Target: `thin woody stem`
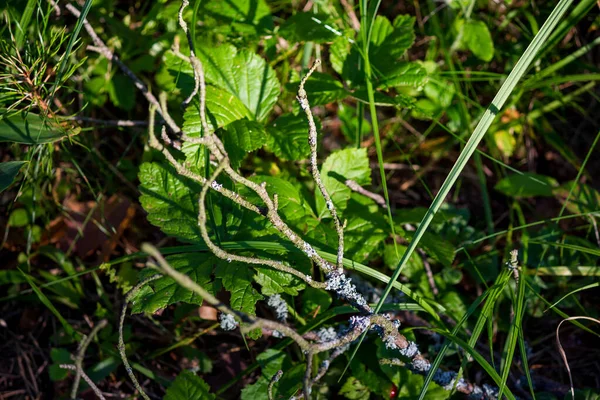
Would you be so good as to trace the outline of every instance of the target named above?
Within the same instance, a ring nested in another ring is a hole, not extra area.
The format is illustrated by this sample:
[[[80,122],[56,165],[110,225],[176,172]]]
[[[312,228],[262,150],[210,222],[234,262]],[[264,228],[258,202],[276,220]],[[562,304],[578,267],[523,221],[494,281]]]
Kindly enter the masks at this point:
[[[102,320],[98,322],[87,337],[84,337],[79,346],[77,354],[74,358],[75,372],[75,377],[73,386],[71,392],[71,399],[75,399],[78,391],[80,380],[83,375],[83,362],[86,350],[97,333],[107,325],[107,320]]]
[[[99,53],[116,64],[133,82],[135,86],[139,89],[150,104],[154,105],[159,109],[159,113],[167,123],[172,132],[179,133],[181,130],[173,120],[167,115],[163,114],[158,101],[151,91],[148,88],[119,58],[116,54],[114,54],[98,36],[95,32],[93,28],[89,23],[87,19],[83,19],[84,27],[92,39],[96,47],[88,47],[88,49]],[[77,8],[70,4],[66,4],[65,6],[75,17],[80,18],[81,13]]]
[[[309,132],[308,139],[310,150],[310,161],[312,176],[319,190],[324,197],[327,208],[330,212],[334,221],[338,238],[338,248],[336,264],[340,273],[343,269],[344,240],[343,231],[344,227],[339,217],[334,204],[322,181],[318,167],[317,160],[317,130],[316,126],[304,86],[307,80],[315,70],[321,63],[318,58],[300,83],[298,91],[297,98],[308,119],[309,127]]]

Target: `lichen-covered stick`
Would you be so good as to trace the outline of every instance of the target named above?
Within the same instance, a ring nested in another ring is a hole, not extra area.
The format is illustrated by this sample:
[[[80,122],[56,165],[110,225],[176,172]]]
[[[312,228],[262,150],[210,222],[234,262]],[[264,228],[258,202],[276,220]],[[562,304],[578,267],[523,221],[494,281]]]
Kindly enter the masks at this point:
[[[322,181],[318,167],[317,160],[317,130],[304,86],[307,80],[315,70],[321,63],[318,58],[300,83],[297,96],[300,106],[304,111],[307,117],[309,125],[309,132],[308,139],[310,150],[310,158],[311,172],[316,185],[323,196],[327,207],[333,218],[338,236],[337,269],[340,274],[343,270],[344,236],[343,231],[344,227],[338,216],[337,211],[333,202]]]

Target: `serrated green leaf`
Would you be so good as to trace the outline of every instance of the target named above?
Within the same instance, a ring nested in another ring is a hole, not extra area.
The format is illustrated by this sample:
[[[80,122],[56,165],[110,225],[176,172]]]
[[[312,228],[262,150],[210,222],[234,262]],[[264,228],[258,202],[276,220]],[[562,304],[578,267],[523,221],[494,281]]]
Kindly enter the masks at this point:
[[[365,262],[380,246],[388,235],[388,226],[383,215],[381,213],[381,208],[372,200],[366,197],[356,193],[351,193],[351,197],[348,202],[348,206],[344,211],[344,217],[348,222],[344,230],[345,248],[345,257],[349,258],[357,262]]]
[[[327,14],[316,14],[312,12],[299,12],[286,20],[280,27],[279,32],[280,36],[291,42],[306,42],[310,41],[316,43],[320,43],[332,41],[338,36],[332,30],[327,28],[326,25],[336,30],[334,22],[329,20]]]
[[[236,96],[248,109],[253,119],[260,121],[265,120],[277,100],[280,90],[280,85],[274,70],[259,56],[247,50],[238,50],[233,46],[228,44],[213,48],[203,47],[198,48],[198,56],[203,63],[207,83],[219,87]]]
[[[352,193],[351,189],[345,184],[345,180],[352,180],[362,186],[370,184],[371,180],[371,172],[367,155],[366,149],[362,148],[361,149],[349,148],[332,153],[325,161],[321,169],[321,176],[323,184],[327,190],[334,204],[339,212],[343,211],[346,207]],[[330,215],[322,195],[317,190],[316,197],[317,213],[320,220],[324,217]]]
[[[368,400],[370,397],[370,393],[369,388],[362,383],[356,378],[350,375],[345,382],[339,392],[339,394],[350,400]]]
[[[351,60],[347,59],[351,51],[351,45],[350,40],[354,40],[355,35],[355,31],[351,29],[344,31],[344,35],[336,38],[331,44],[329,50],[329,60],[333,69],[339,74],[345,78],[350,74],[348,70],[351,66]]]
[[[462,28],[463,41],[467,48],[472,51],[475,56],[484,61],[488,62],[492,60],[494,53],[494,44],[489,30],[486,24],[482,21],[474,20],[472,19],[466,22],[465,22]]]
[[[26,161],[9,161],[0,163],[0,192],[1,192],[8,188],[12,184],[21,168],[28,162]]]
[[[242,119],[232,122],[223,128],[217,131],[217,135],[221,137],[226,150],[229,156],[230,162],[232,167],[238,169],[247,153],[257,149],[263,146],[267,138],[267,136],[263,126],[257,122],[246,119]]]
[[[256,302],[263,299],[263,296],[258,293],[252,286],[253,272],[251,268],[246,264],[235,262],[228,263],[223,261],[216,265],[215,276],[221,279],[225,289],[231,293],[230,306],[235,309],[255,316],[255,308]]]
[[[348,95],[342,83],[327,73],[314,72],[306,82],[304,87],[311,107],[328,104],[344,98]],[[298,90],[299,83],[298,81],[286,84],[286,90],[294,93]]]
[[[279,350],[272,349],[268,349],[258,355],[257,360],[261,367],[261,376],[254,384],[248,385],[241,391],[241,400],[268,400],[267,392],[268,386],[273,376],[280,370],[284,368],[284,363],[289,364],[286,353]],[[275,389],[277,388],[278,384],[276,384]]]
[[[402,62],[396,64],[393,69],[388,72],[378,83],[377,87],[384,89],[397,86],[404,86],[421,87],[427,82],[427,72],[418,62]]]
[[[454,247],[451,243],[435,234],[426,231],[421,240],[421,245],[428,255],[436,260],[446,267],[451,267],[455,257]],[[406,232],[406,236],[412,238],[412,232]]]
[[[206,102],[207,122],[210,130],[214,131],[236,121],[244,119],[251,118],[251,114],[246,107],[238,98],[222,89],[217,88],[213,86],[206,86]],[[184,117],[183,131],[191,137],[200,137],[203,135],[199,109],[198,100],[194,99],[191,106],[187,108]],[[186,161],[193,170],[198,173],[202,173],[205,166],[205,146],[198,144],[193,144],[185,141],[182,146],[182,151],[186,156]]]
[[[219,28],[232,28],[232,34],[236,34],[238,39],[241,33],[256,35],[263,35],[273,30],[273,18],[270,8],[265,0],[255,0],[251,1],[245,0],[229,0],[224,2],[220,1],[213,2],[209,1],[201,3],[200,14],[205,15],[216,20],[215,25]]]
[[[279,117],[271,124],[267,128],[268,137],[267,144],[269,148],[279,159],[296,161],[308,158],[310,151],[310,147],[308,141],[308,125],[306,119],[303,115],[295,115],[291,114],[284,114]],[[317,132],[320,132],[320,122],[316,119],[317,128]]]
[[[178,284],[176,281],[169,277],[165,276],[151,282],[139,291],[131,300],[132,308],[132,313],[153,313],[172,304],[180,302],[191,304],[201,305],[203,300],[199,295],[186,289]],[[213,255],[206,253],[185,253],[169,256],[166,259],[170,265],[179,272],[186,275],[210,293],[215,294],[216,290],[212,275],[214,267],[218,261]],[[156,273],[154,270],[145,270],[141,275],[140,280]]]
[[[280,293],[285,293],[294,296],[298,295],[299,291],[305,288],[305,284],[297,278],[290,274],[265,267],[255,267],[256,273],[254,277],[255,281],[262,287],[262,295],[269,296]]]
[[[530,173],[524,173],[522,174],[514,174],[502,179],[496,184],[495,189],[509,197],[523,198],[527,198],[539,196],[548,197],[552,197],[554,188],[557,186],[557,182],[554,178],[542,175]]]
[[[39,115],[32,113],[16,113],[18,114],[4,115],[0,116],[0,142],[9,142],[26,144],[31,145],[55,142],[70,136],[76,135],[78,132],[74,131],[70,134],[60,127],[43,120]]]
[[[414,26],[415,18],[408,15],[398,15],[392,24],[384,17],[378,15],[373,23],[371,41],[369,51],[369,56],[372,61],[374,71],[382,76],[386,76],[394,66],[395,62],[397,62],[413,44],[415,39]]]
[[[191,371],[185,370],[180,373],[167,390],[165,395],[164,400],[178,400],[182,399],[191,400],[210,400],[215,399],[215,395],[210,393],[210,388],[204,380]]]
[[[158,227],[167,234],[189,242],[198,241],[201,236],[197,223],[198,207],[198,198],[201,188],[198,184],[178,174],[172,167],[156,163],[143,163],[140,167],[139,175],[141,196],[140,203],[147,213],[149,222]]]

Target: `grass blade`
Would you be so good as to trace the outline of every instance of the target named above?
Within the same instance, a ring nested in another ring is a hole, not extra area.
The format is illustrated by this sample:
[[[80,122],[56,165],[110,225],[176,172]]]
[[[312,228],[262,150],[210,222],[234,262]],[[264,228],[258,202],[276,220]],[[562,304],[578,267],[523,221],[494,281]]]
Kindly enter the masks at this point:
[[[447,196],[455,182],[495,118],[506,101],[546,40],[558,23],[571,4],[573,0],[561,0],[554,9],[540,30],[517,63],[514,69],[509,75],[492,102],[483,115],[474,132],[461,153],[421,222],[413,238],[401,259],[392,277],[392,282],[396,281],[399,275],[416,249],[420,240]],[[379,311],[392,287],[391,282],[386,288],[375,312]]]

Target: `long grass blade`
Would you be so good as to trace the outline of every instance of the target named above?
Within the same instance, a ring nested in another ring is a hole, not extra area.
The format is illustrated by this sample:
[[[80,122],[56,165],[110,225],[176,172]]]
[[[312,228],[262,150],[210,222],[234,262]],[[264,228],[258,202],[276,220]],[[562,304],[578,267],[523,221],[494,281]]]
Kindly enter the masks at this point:
[[[413,238],[401,259],[392,277],[392,282],[396,281],[412,255],[441,205],[478,145],[491,125],[494,119],[522,77],[542,46],[571,4],[573,0],[561,0],[554,9],[540,30],[517,63],[515,67],[502,86],[494,99],[483,115],[474,132],[461,153],[421,222]],[[386,288],[375,312],[379,311],[392,287],[391,282]]]

